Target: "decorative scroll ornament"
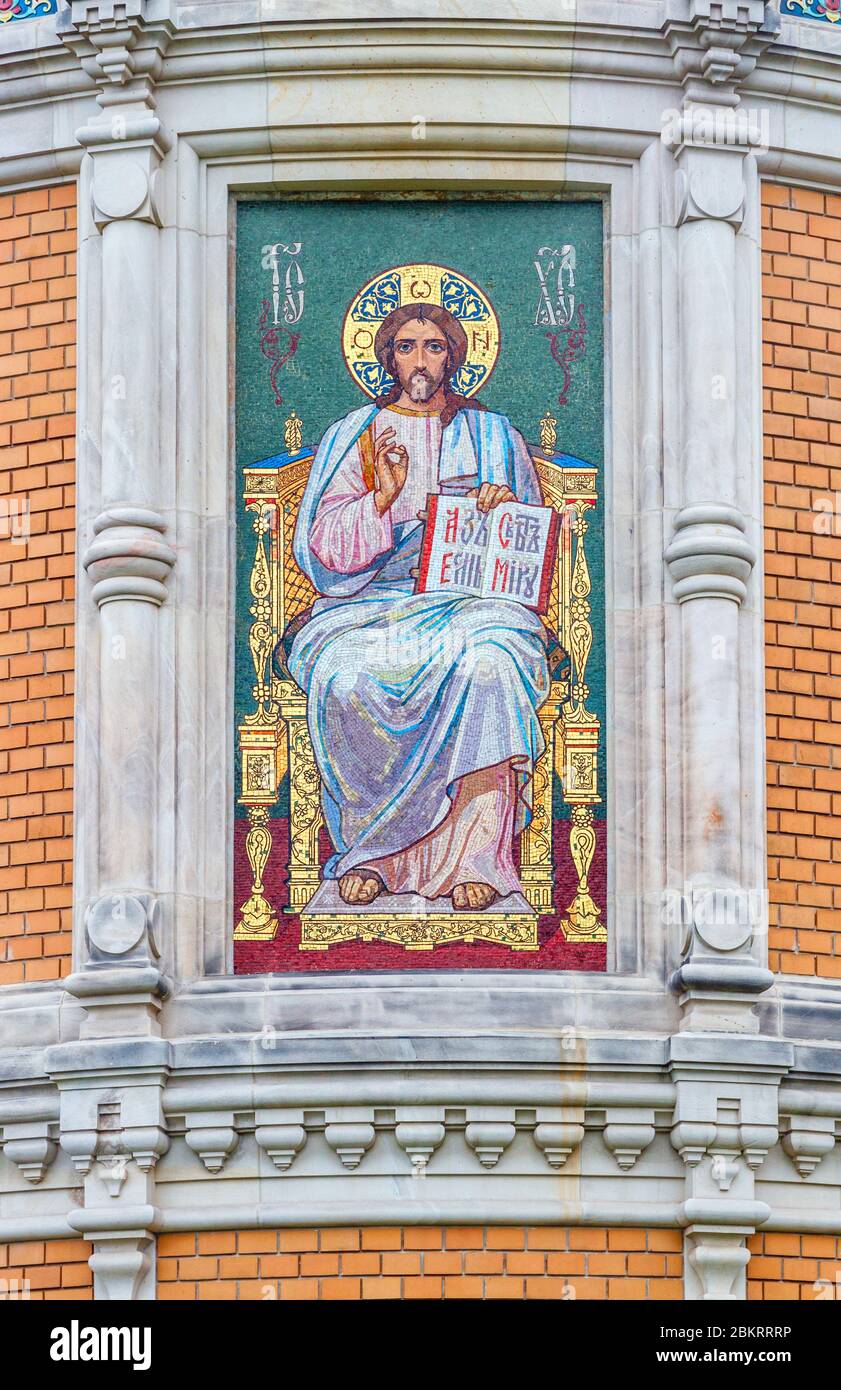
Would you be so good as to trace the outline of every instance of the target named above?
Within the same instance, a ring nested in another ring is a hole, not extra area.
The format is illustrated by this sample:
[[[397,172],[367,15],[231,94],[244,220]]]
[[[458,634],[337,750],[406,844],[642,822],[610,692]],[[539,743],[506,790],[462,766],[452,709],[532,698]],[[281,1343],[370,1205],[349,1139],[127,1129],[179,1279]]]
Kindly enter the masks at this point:
[[[486,384],[496,364],[500,343],[499,323],[491,302],[478,285],[460,272],[440,265],[408,264],[394,267],[377,275],[360,290],[351,303],[343,325],[342,344],[345,361],[354,382],[373,398],[390,390],[394,379],[379,365],[374,352],[374,342],[379,324],[396,308],[409,304],[436,305],[444,308],[460,322],[467,336],[467,355],[464,363],[452,378],[452,386],[460,395],[471,396]]]
[[[278,925],[277,916],[265,897],[263,876],[272,845],[272,838],[268,828],[268,813],[265,807],[252,807],[249,811],[250,828],[246,837],[246,852],[253,875],[252,893],[241,909],[242,922],[250,931],[269,936],[274,936]]]
[[[567,689],[561,682],[553,681],[553,691],[540,709],[539,717],[545,745],[544,752],[535,764],[532,782],[532,818],[522,833],[520,847],[520,877],[525,895],[532,908],[541,915],[552,913],[554,905],[553,826],[553,774],[558,723],[562,705]]]
[[[271,363],[269,378],[273,393],[275,406],[283,405],[283,398],[278,383],[278,374],[281,368],[292,359],[298,348],[301,335],[286,328],[280,328],[269,322],[271,307],[270,301],[263,299],[259,321],[260,335],[260,351]]]
[[[567,405],[572,381],[572,365],[585,355],[587,326],[583,306],[579,305],[577,312],[577,328],[567,333],[565,346],[560,346],[564,333],[551,332],[546,335],[549,341],[551,354],[563,373],[563,383],[558,396],[558,404],[561,408]]]
[[[18,20],[38,18],[57,13],[58,9],[58,0],[0,0],[0,24]]]
[[[249,646],[255,671],[256,681],[253,692],[257,708],[255,713],[245,719],[248,724],[262,724],[274,722],[277,711],[271,707],[271,685],[266,679],[266,670],[272,647],[273,632],[271,618],[271,576],[265,548],[265,538],[272,525],[271,509],[267,507],[256,510],[253,528],[257,536],[257,545],[250,578],[250,590],[253,602],[249,610],[254,620],[249,631]]]
[[[780,7],[780,15],[838,23],[841,19],[841,0],[781,0]]]
[[[584,680],[593,642],[590,601],[591,582],[585,546],[588,523],[585,516],[590,500],[582,497],[573,503],[571,528],[576,542],[570,589],[569,620],[567,643],[573,663],[572,701],[563,719],[565,760],[563,769],[564,799],[571,806],[570,827],[570,853],[578,875],[577,892],[561,925],[566,940],[606,941],[606,928],[590,892],[589,875],[596,848],[593,806],[600,803],[597,778],[600,723],[587,707],[589,688]]]
[[[248,640],[255,676],[253,691],[255,711],[246,716],[240,729],[240,744],[242,756],[242,778],[240,802],[248,807],[249,830],[246,836],[245,848],[252,874],[251,894],[240,910],[240,921],[234,935],[248,939],[272,939],[278,928],[278,916],[265,897],[263,876],[272,846],[272,836],[268,824],[268,810],[277,796],[277,741],[278,709],[272,698],[272,686],[267,670],[276,634],[273,618],[271,569],[265,542],[272,544],[274,533],[274,508],[259,501],[250,506],[254,513],[253,529],[257,539],[250,580],[252,622]]]
[[[495,914],[442,912],[419,916],[410,914],[366,914],[355,919],[348,914],[301,914],[301,949],[307,951],[326,950],[331,946],[350,941],[387,942],[401,946],[408,951],[428,951],[445,943],[483,941],[508,947],[514,951],[534,951],[538,949],[537,916],[530,912]]]

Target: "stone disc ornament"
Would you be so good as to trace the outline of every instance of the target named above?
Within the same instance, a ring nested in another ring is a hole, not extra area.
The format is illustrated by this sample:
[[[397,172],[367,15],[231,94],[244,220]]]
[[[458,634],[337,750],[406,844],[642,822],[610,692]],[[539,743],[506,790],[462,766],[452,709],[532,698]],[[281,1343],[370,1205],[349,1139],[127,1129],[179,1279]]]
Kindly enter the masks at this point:
[[[500,347],[500,329],[497,316],[487,295],[468,277],[459,271],[442,265],[415,263],[397,266],[380,272],[362,287],[351,302],[343,323],[342,350],[348,369],[356,384],[374,399],[385,393],[393,386],[393,378],[381,367],[374,354],[374,342],[379,325],[393,310],[408,304],[441,306],[460,322],[467,336],[467,358],[451,380],[452,388],[463,396],[471,396],[486,384],[496,364]]]

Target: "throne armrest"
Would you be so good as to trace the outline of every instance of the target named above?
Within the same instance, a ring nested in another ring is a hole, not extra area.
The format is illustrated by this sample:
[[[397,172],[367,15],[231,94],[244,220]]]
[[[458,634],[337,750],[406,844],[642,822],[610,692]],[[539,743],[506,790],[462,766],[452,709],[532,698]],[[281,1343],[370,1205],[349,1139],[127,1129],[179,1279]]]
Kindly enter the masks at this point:
[[[277,679],[294,683],[288,664],[293,642],[298,634],[309,621],[312,616],[312,604],[298,614],[288,624],[281,634],[273,650],[272,663],[273,674]]]

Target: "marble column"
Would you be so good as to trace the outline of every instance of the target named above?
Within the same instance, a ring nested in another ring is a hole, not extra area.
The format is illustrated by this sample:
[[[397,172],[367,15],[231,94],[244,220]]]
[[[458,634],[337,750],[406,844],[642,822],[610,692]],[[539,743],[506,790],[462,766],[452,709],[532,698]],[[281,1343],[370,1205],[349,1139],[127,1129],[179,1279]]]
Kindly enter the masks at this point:
[[[74,2],[66,19],[63,38],[99,84],[99,113],[75,133],[86,152],[80,179],[87,233],[81,240],[80,271],[87,290],[99,306],[97,351],[82,332],[87,371],[99,373],[87,396],[86,426],[100,440],[99,488],[81,561],[89,582],[82,582],[79,601],[98,608],[97,772],[95,845],[87,860],[85,942],[76,946],[79,969],[67,982],[88,1009],[87,1035],[154,1031],[157,1002],[165,989],[160,970],[157,838],[161,832],[159,797],[161,636],[159,614],[175,558],[161,510],[161,220],[158,203],[161,166],[172,144],[155,112],[154,82],[172,29],[168,21],[147,19],[145,0],[133,0],[125,12]],[[99,402],[93,423],[91,401]]]
[[[680,713],[683,765],[683,961],[673,980],[681,996],[684,1028],[744,1032],[758,1029],[754,998],[771,984],[771,974],[761,965],[767,912],[754,826],[760,822],[764,804],[757,760],[748,754],[762,737],[760,676],[755,661],[757,562],[761,531],[761,457],[749,413],[761,409],[758,314],[746,320],[745,309],[759,305],[758,176],[752,149],[756,136],[749,117],[740,108],[739,85],[770,33],[763,4],[710,6],[705,0],[688,0],[669,33],[686,94],[680,111],[673,113],[667,139],[673,154],[672,208],[676,230],[679,343],[679,505],[665,554],[680,612]]]

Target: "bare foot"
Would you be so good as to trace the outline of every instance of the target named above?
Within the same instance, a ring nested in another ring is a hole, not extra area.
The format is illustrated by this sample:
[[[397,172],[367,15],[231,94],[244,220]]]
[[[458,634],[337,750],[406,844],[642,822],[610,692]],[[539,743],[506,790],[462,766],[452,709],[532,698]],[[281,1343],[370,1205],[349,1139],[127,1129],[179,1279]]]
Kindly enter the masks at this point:
[[[494,902],[498,895],[492,887],[483,883],[467,883],[457,885],[454,889],[452,895],[453,906],[457,910],[467,910],[482,911],[488,908]]]
[[[339,889],[342,899],[348,903],[358,905],[366,905],[374,901],[377,896],[384,890],[384,886],[380,878],[369,871],[364,869],[359,871],[351,871],[341,877],[339,881]]]

